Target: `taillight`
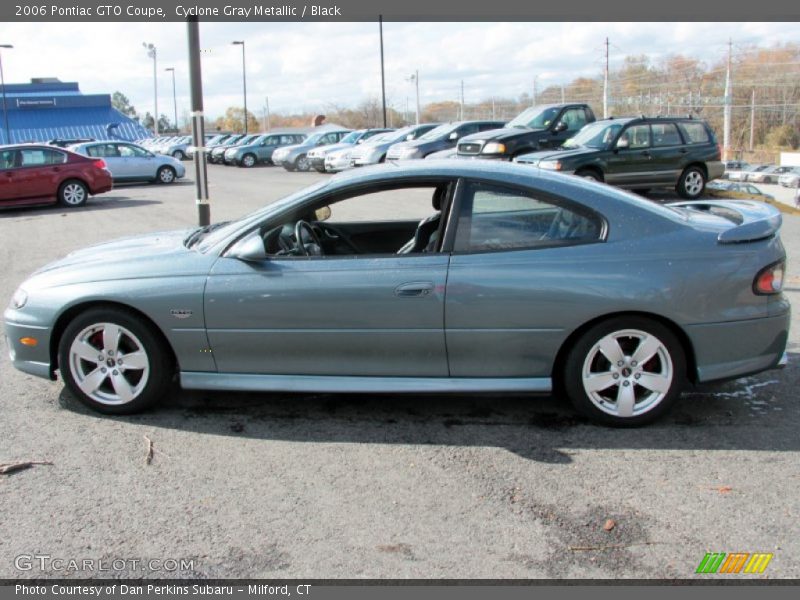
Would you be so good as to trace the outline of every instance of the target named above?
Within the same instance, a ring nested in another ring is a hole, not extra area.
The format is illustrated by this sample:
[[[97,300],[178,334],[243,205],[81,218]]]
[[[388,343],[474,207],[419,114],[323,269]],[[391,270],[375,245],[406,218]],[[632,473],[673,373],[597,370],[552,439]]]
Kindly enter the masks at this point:
[[[93,165],[97,168],[101,169],[105,169],[107,166],[104,160],[100,159],[96,159],[98,160],[93,161]]]
[[[783,261],[765,267],[759,272],[754,281],[753,288],[755,294],[762,295],[766,295],[777,294],[781,292],[783,283],[785,265]]]

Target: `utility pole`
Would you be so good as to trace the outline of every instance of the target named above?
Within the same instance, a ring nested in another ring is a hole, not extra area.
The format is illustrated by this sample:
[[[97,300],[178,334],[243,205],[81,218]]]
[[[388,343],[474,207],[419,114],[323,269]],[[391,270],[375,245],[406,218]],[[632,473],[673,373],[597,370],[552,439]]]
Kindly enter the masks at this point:
[[[465,81],[461,80],[461,86],[460,107],[460,120],[464,120],[464,82]]]
[[[530,106],[536,106],[537,90],[537,80],[538,76],[534,76],[533,80],[532,99],[532,105]]]
[[[603,117],[604,119],[608,118],[609,90],[609,38],[606,36],[605,43],[605,63],[604,74],[603,97]]]
[[[188,47],[190,74],[191,104],[192,132],[194,150],[193,159],[195,172],[196,192],[196,202],[198,209],[198,225],[203,226],[210,225],[210,207],[208,193],[207,170],[207,158],[205,148],[204,117],[199,36],[199,25],[196,16],[189,18],[187,23],[188,37]]]
[[[177,111],[176,92],[175,73],[175,69],[172,67],[164,69],[167,72],[171,72],[172,77],[173,97],[174,118],[174,122],[176,131],[180,130],[179,129]]]
[[[494,96],[492,96],[491,101],[491,105],[492,109],[491,116],[492,120],[495,120],[495,100]]]
[[[565,103],[565,87],[563,83],[561,85],[561,102],[562,104]]]
[[[379,24],[380,46],[381,72],[382,96],[383,123],[383,127],[386,128],[387,124],[386,98],[385,87],[384,60],[383,30],[382,25],[382,15],[379,15]]]
[[[248,132],[248,122],[247,99],[246,72],[245,47],[245,40],[232,41],[232,45],[240,45],[242,49],[242,72],[243,94],[243,104],[244,112],[243,117],[244,125],[243,132],[246,136]]]
[[[8,116],[8,110],[6,96],[6,92],[2,64],[2,54],[0,51],[0,85],[2,85],[2,103],[4,116],[5,138],[5,144],[11,144],[10,132]],[[0,49],[12,49],[14,45],[6,44],[1,44]]]
[[[751,98],[750,131],[749,146],[749,150],[752,152],[754,148],[754,129],[755,107],[755,88],[753,88]]]
[[[731,68],[732,58],[732,40],[729,40],[729,44],[724,95],[724,114],[723,137],[723,160],[730,160],[730,144],[731,122],[732,94]]]
[[[416,125],[420,125],[420,107],[419,84],[419,71],[415,69],[415,75],[416,97]]]
[[[143,42],[143,46],[147,51],[148,55],[153,61],[153,73],[154,95],[154,135],[158,137],[159,133],[158,96],[157,85],[157,49],[155,44]]]

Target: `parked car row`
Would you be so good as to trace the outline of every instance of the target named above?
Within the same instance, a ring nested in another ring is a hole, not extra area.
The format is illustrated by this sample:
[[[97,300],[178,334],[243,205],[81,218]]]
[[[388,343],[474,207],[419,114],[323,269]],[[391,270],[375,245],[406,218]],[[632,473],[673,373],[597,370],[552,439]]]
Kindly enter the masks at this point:
[[[789,183],[800,174],[800,167],[784,166],[778,166],[771,164],[752,165],[743,161],[729,161],[725,163],[725,172],[722,178],[733,181],[737,181],[770,184],[780,183],[781,178],[785,181],[784,186],[793,187]],[[784,180],[784,175],[789,175]]]

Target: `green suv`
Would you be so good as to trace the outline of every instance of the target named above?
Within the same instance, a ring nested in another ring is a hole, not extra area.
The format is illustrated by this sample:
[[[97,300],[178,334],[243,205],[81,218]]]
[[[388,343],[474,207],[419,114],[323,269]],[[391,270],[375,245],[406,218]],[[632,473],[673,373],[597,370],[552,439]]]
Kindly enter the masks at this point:
[[[534,152],[517,157],[516,162],[534,165],[540,168],[581,176],[624,188],[630,188],[642,192],[654,187],[674,187],[682,198],[695,199],[702,194],[708,181],[720,177],[724,170],[716,137],[706,122],[688,117],[630,117],[607,119],[588,124],[558,149]]]

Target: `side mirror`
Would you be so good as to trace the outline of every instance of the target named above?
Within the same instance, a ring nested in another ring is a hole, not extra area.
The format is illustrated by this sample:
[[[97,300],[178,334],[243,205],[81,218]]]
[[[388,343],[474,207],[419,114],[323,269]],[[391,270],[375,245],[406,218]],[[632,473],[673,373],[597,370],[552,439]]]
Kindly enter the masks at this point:
[[[625,149],[629,147],[629,141],[627,137],[620,137],[616,143],[615,147],[618,149]]]
[[[413,133],[408,133],[410,134],[406,135],[404,139],[407,141],[411,141],[415,139]]]
[[[564,122],[562,121],[558,121],[560,122],[556,123],[553,129],[553,133],[559,133],[567,130],[568,129],[568,125]]]
[[[263,240],[258,230],[257,230],[237,242],[227,253],[229,257],[248,262],[262,262],[268,258],[265,248]]]
[[[315,211],[315,220],[319,222],[325,221],[329,219],[332,213],[330,207],[331,206],[325,206],[320,208]]]
[[[452,141],[457,140],[459,136],[458,132],[453,132],[448,136],[448,140]]]

